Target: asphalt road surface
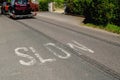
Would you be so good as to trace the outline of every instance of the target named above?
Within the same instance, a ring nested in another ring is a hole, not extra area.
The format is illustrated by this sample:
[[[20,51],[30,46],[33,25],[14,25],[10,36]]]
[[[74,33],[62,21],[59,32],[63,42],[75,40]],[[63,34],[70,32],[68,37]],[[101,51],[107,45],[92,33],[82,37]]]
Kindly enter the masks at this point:
[[[22,19],[14,20],[9,18],[5,16],[0,16],[0,80],[120,80],[120,45],[119,40],[120,40],[119,36],[113,35],[101,32],[99,32],[100,35],[105,34],[107,39],[102,39],[104,38],[99,37],[98,33],[89,29],[87,29],[81,28],[75,25],[69,24],[67,23],[54,20],[45,18],[38,16],[35,17],[37,18],[27,19]],[[112,40],[110,36],[113,36],[113,40],[117,40],[114,42],[110,41]]]

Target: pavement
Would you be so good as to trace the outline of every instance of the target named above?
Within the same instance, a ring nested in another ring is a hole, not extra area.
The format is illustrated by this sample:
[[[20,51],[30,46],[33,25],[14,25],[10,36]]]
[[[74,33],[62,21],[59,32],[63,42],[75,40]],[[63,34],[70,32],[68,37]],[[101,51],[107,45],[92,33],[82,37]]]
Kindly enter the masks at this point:
[[[38,12],[37,16],[38,14],[38,16],[47,18],[59,21],[66,23],[70,23],[76,25],[78,25],[82,23],[84,19],[83,17],[72,16],[70,15],[65,15],[63,12],[59,11],[61,12],[56,11],[58,12]]]
[[[120,56],[119,51],[120,53],[120,48],[119,35],[100,30],[97,30],[93,28],[84,27],[81,23],[81,19],[79,18],[84,19],[80,17],[75,17],[73,16],[55,13],[44,12],[40,12],[35,18],[13,20],[3,15],[0,16],[0,80],[120,80]]]

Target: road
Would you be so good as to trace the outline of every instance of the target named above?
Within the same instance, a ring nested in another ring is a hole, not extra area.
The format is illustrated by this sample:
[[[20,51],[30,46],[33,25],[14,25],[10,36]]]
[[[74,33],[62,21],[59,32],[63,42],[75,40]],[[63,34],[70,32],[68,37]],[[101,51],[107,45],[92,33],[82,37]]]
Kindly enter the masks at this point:
[[[35,18],[29,19],[21,19],[15,20],[11,19],[6,16],[0,16],[0,80],[120,80],[120,42],[119,44],[120,39],[119,36],[118,36],[104,32],[96,32],[93,28],[93,30],[85,28],[79,27],[78,26],[71,23],[67,23],[60,21],[55,20],[41,17],[42,16],[36,16]],[[102,34],[107,37],[103,38],[101,37]]]

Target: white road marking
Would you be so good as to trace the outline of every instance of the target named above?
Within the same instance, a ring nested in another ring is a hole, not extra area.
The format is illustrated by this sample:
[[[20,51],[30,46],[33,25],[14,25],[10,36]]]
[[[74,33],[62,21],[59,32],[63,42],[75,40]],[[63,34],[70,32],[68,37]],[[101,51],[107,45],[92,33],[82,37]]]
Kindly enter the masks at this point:
[[[51,59],[45,59],[41,57],[39,53],[34,49],[36,48],[31,47],[25,48],[27,47],[20,47],[15,49],[15,54],[19,55],[18,56],[26,58],[30,60],[31,61],[26,62],[22,60],[19,60],[20,64],[27,66],[30,66],[35,64],[36,63],[36,59],[33,57],[27,54],[25,54],[26,51],[27,53],[30,49],[39,60],[41,64],[48,62],[52,62],[57,60],[55,58]],[[52,53],[56,56],[61,59],[67,59],[71,57],[71,54],[67,52],[67,51],[53,43],[47,43],[43,45]],[[72,43],[67,43],[68,46],[75,50],[80,52],[80,50],[86,51],[87,52],[94,53],[94,51],[81,44],[76,41],[73,40]],[[64,54],[66,54],[64,56],[59,54],[60,53],[57,53],[53,50],[59,50]],[[24,51],[25,52],[20,52],[20,51]],[[52,47],[55,49],[50,48]]]
[[[30,51],[31,49],[32,51],[37,58],[39,59],[41,63],[52,62],[57,60],[55,59],[44,59],[38,54],[40,53],[36,53],[38,52],[32,47],[29,47]]]
[[[78,49],[92,53],[94,53],[94,51],[81,44],[76,41],[73,40],[72,42],[74,43],[67,43],[67,45],[71,47],[73,49],[77,51],[80,51]],[[81,53],[80,52],[80,54],[81,54]]]
[[[35,64],[36,62],[35,58],[34,58],[31,56],[24,53],[22,53],[18,50],[22,50],[26,52],[29,51],[28,48],[24,47],[19,47],[21,48],[17,48],[16,47],[15,52],[18,56],[23,57],[30,59],[30,61],[28,62],[22,61],[24,60],[19,60],[20,64],[27,66],[30,66]]]
[[[72,56],[71,55],[70,53],[69,53],[63,49],[57,46],[53,43],[47,43],[46,45],[45,43],[46,48],[56,56],[62,59],[66,59]],[[60,50],[61,51],[67,55],[65,56],[63,56],[58,54],[52,50],[49,46],[55,47],[55,48]]]

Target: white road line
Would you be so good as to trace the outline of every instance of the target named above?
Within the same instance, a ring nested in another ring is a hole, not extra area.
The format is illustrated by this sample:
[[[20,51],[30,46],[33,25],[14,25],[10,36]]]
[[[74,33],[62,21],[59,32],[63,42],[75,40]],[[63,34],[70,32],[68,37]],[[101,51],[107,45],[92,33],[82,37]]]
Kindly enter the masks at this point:
[[[74,40],[72,42],[74,43],[67,43],[68,46],[75,50],[80,52],[80,49],[81,50],[86,51],[92,53],[94,53],[94,51],[83,45]],[[82,53],[80,53],[80,54],[81,54]]]

